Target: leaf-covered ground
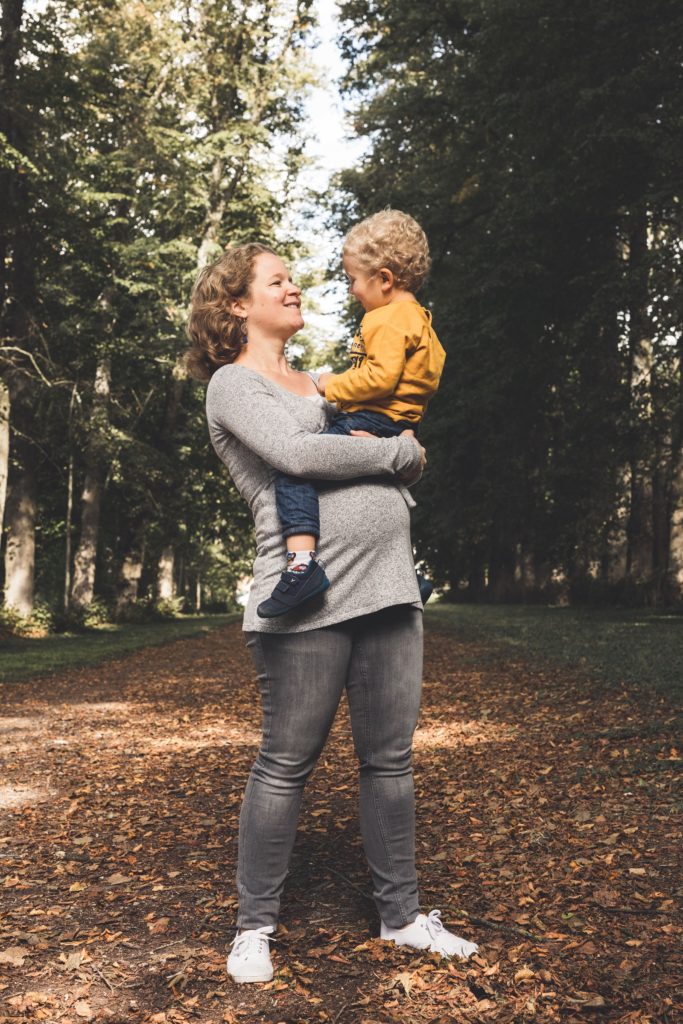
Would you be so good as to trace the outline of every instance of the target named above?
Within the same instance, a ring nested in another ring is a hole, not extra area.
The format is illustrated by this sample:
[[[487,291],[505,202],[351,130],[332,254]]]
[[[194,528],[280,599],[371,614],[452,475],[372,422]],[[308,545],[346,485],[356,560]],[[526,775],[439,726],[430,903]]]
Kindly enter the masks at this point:
[[[449,926],[480,943],[480,955],[465,963],[393,948],[377,938],[378,928],[358,831],[356,770],[344,703],[316,772],[309,783],[274,950],[276,975],[271,985],[235,987],[225,974],[225,953],[234,933],[237,820],[246,777],[258,743],[260,715],[255,683],[238,624],[214,634],[136,653],[118,661],[3,687],[0,711],[0,1021],[73,1022],[320,1022],[365,1024],[536,1021],[678,1022],[683,1019],[680,979],[680,817],[673,784],[678,761],[671,697],[594,683],[586,673],[492,660],[490,652],[447,634],[429,632],[421,722],[416,736],[415,773],[418,796],[418,858],[424,910],[438,907]]]

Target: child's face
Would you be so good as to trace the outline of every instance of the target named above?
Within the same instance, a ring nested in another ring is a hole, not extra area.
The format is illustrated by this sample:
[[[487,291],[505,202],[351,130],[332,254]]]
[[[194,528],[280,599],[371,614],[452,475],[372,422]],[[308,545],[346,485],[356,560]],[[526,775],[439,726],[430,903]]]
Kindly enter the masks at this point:
[[[379,272],[371,273],[362,269],[353,258],[345,254],[343,258],[343,266],[349,282],[349,291],[363,307],[366,312],[387,304],[389,300],[382,286],[382,278]]]

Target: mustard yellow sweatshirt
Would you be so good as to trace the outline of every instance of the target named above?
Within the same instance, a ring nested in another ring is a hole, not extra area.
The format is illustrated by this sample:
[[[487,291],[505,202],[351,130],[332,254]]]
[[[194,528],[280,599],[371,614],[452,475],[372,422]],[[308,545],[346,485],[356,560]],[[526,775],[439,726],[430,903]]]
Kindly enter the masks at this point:
[[[331,378],[325,389],[325,399],[335,402],[341,410],[351,412],[364,409],[383,413],[395,421],[406,420],[417,424],[424,414],[428,401],[438,388],[446,354],[431,324],[431,313],[414,301],[406,300],[387,304],[365,314],[351,348],[351,368]]]

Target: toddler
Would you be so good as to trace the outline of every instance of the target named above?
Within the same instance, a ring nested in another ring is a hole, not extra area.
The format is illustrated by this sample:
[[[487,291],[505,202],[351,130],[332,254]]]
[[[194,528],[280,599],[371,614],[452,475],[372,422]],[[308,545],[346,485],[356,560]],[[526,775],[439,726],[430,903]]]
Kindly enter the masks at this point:
[[[430,263],[427,238],[416,221],[403,212],[387,209],[368,218],[351,229],[343,244],[343,263],[351,293],[366,311],[351,348],[351,367],[341,374],[323,373],[317,379],[318,392],[339,409],[325,433],[348,434],[359,429],[381,437],[395,436],[408,429],[416,432],[428,402],[438,387],[446,355],[432,326],[430,313],[418,303],[415,296],[427,274]],[[277,509],[288,551],[286,568],[270,598],[258,605],[257,614],[264,618],[279,616],[297,609],[331,585],[316,552],[320,534],[317,491],[311,481],[278,473],[276,479]],[[418,576],[423,602],[431,592],[431,584]]]

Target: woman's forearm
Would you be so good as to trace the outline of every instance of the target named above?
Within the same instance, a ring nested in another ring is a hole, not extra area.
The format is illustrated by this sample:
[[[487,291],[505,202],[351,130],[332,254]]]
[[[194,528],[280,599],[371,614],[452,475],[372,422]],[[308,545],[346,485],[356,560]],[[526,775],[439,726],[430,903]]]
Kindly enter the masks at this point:
[[[212,380],[207,395],[207,412],[212,429],[223,428],[235,436],[273,468],[294,476],[333,480],[378,475],[410,475],[417,472],[421,464],[421,454],[418,444],[409,436],[385,439],[311,433],[302,429],[270,387],[254,373],[238,367],[226,367]]]
[[[318,434],[302,431],[291,437],[291,443],[284,444],[266,460],[275,468],[291,475],[309,478],[334,480],[376,475],[407,475],[418,471],[420,464],[419,449],[415,441],[408,437],[380,438],[353,437],[345,435]]]

